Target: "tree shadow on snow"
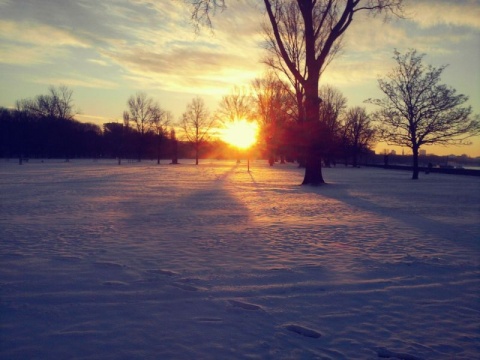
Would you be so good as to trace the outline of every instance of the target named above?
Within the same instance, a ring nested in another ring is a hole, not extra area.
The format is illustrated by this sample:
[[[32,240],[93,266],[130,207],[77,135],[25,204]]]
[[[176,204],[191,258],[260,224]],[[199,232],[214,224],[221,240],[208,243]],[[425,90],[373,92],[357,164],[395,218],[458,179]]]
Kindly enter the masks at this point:
[[[478,237],[473,233],[467,232],[461,224],[457,225],[440,221],[426,217],[414,210],[409,209],[405,207],[396,208],[389,203],[388,200],[396,201],[401,199],[402,194],[396,194],[393,186],[388,198],[385,196],[385,205],[380,204],[379,198],[382,194],[362,194],[362,196],[352,195],[353,188],[350,184],[340,183],[330,183],[320,187],[299,186],[298,189],[299,194],[305,194],[309,196],[313,196],[324,197],[336,200],[367,212],[373,213],[377,216],[382,217],[386,217],[396,221],[399,221],[422,232],[426,235],[433,235],[456,243],[461,242],[468,245],[477,251],[480,250],[480,245],[478,242]],[[376,202],[367,197],[371,195],[378,198]],[[321,200],[318,205],[321,206]],[[449,203],[444,205],[448,207]]]

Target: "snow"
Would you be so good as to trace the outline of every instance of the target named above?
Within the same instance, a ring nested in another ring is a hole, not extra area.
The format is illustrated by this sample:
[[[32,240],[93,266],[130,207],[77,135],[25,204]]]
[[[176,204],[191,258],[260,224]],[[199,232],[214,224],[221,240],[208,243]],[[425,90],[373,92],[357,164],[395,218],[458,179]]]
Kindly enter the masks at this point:
[[[116,164],[114,160],[31,161],[22,165],[1,160],[0,171],[0,359],[224,359],[480,359],[480,178],[439,174],[421,175],[420,181],[412,181],[408,172],[366,168],[357,169],[338,167],[323,170],[328,185],[317,188],[299,186],[304,172],[293,164],[269,166],[265,161],[250,162],[251,173],[242,162],[205,160],[197,167],[187,160],[176,166],[149,162]]]

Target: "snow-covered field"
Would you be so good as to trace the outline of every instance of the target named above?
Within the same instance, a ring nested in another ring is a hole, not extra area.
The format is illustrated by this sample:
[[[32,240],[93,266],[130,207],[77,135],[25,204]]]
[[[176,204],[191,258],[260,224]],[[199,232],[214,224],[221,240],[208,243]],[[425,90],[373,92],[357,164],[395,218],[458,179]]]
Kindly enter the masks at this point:
[[[0,164],[0,359],[245,359],[480,359],[480,178],[437,174],[423,175],[419,181],[411,181],[409,172],[365,168],[355,169],[339,167],[323,170],[329,185],[317,188],[299,186],[304,172],[292,164],[270,167],[264,162],[253,162],[249,174],[244,163],[205,160],[198,167],[186,161],[177,166],[155,164],[151,162],[117,164],[113,161],[31,162],[20,165],[2,160]]]

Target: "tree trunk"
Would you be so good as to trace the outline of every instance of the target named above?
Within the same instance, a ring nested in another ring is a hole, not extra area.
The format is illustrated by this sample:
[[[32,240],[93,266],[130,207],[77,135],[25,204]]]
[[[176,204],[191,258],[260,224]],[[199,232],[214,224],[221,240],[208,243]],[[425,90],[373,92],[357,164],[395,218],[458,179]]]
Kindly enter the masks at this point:
[[[314,76],[306,82],[305,89],[305,100],[304,104],[306,117],[305,122],[302,127],[304,146],[305,151],[306,149],[305,160],[305,176],[302,185],[308,185],[317,186],[325,183],[322,173],[322,164],[320,150],[320,144],[318,144],[320,132],[319,116],[320,104],[321,100],[318,96],[318,88],[319,78]]]
[[[419,176],[419,164],[418,159],[419,151],[418,147],[413,147],[412,152],[413,150],[413,172],[412,179],[414,180],[418,180]]]
[[[197,144],[195,148],[195,165],[198,165],[199,163],[199,145]]]
[[[178,164],[178,143],[176,139],[173,139],[172,142],[172,164]]]
[[[161,135],[158,135],[157,146],[157,165],[161,164],[160,163],[161,157],[161,150],[162,140]]]
[[[305,171],[304,181],[303,179],[302,185],[308,185],[317,186],[325,183],[322,174],[321,158],[314,153],[311,153],[306,156]]]

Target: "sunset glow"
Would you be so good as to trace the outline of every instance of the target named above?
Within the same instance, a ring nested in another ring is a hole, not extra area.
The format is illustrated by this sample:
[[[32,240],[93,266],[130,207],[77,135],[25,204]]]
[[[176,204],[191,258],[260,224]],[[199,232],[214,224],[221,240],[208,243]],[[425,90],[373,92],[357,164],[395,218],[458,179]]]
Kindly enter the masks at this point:
[[[250,147],[257,142],[257,138],[258,130],[258,126],[256,122],[249,122],[243,119],[242,119],[227,124],[223,130],[221,134],[221,139],[231,145],[236,147],[240,149],[246,149]]]
[[[234,87],[249,89],[254,80],[263,76],[269,69],[262,60],[266,55],[263,24],[270,24],[263,2],[226,0],[226,11],[211,11],[213,29],[195,27],[191,20],[193,1],[83,0],[0,0],[0,107],[14,109],[18,100],[29,99],[46,93],[50,86],[66,86],[73,91],[73,101],[77,120],[101,126],[109,122],[121,122],[127,99],[139,91],[144,92],[173,115],[172,127],[177,123],[194,96],[200,96],[213,114],[221,101]],[[364,102],[367,98],[381,98],[377,79],[386,76],[395,64],[392,58],[394,48],[401,52],[412,48],[425,55],[425,63],[437,67],[449,64],[442,76],[442,82],[468,97],[474,114],[480,114],[480,46],[480,7],[476,1],[405,0],[405,18],[392,17],[387,21],[381,16],[374,17],[359,11],[342,39],[342,50],[322,73],[320,84],[335,86],[348,100],[348,107],[365,106],[369,114],[378,109]],[[480,156],[480,136],[474,136],[469,146],[433,146],[424,147],[428,154]],[[407,148],[378,143],[375,150],[379,153],[395,151],[399,154],[408,152]]]

